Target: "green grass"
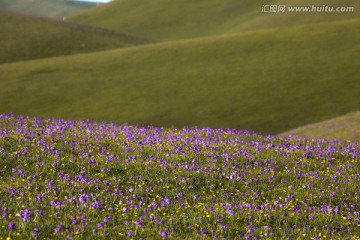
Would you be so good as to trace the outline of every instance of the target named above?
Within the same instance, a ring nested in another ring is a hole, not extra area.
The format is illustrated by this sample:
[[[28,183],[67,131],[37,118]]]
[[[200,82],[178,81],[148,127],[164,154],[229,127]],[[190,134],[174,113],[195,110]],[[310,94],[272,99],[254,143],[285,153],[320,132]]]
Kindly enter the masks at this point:
[[[0,112],[12,112],[19,114],[77,119],[90,118],[90,119],[145,124],[153,124],[157,126],[178,126],[191,125],[213,127],[232,127],[240,129],[250,129],[261,132],[280,133],[308,123],[317,122],[358,110],[360,106],[360,79],[359,64],[360,20],[349,20],[328,24],[315,24],[308,27],[300,27],[288,29],[277,29],[225,36],[156,44],[102,52],[4,65],[0,66]]]
[[[110,30],[102,29],[101,28],[54,20],[0,11],[0,20],[1,24],[0,33],[0,63],[18,61],[39,58],[43,58],[62,55],[98,51],[107,49],[123,47],[146,43],[149,42],[147,40],[127,34]]]
[[[169,40],[191,38],[202,36],[211,36],[221,34],[235,33],[241,31],[271,28],[288,27],[312,23],[326,22],[359,17],[360,2],[356,0],[319,0],[315,1],[311,0],[289,0],[283,1],[273,0],[267,1],[239,0],[200,0],[196,1],[186,0],[177,1],[161,0],[155,0],[151,1],[143,0],[117,0],[108,4],[92,9],[71,17],[71,19],[76,21],[108,28],[126,31],[153,39],[162,40]],[[351,13],[293,13],[289,12],[281,13],[261,13],[262,5],[271,4],[291,6],[321,6],[326,5],[331,7],[344,6],[351,6],[355,7],[355,11]]]
[[[46,17],[61,19],[68,16],[87,10],[87,9],[95,7],[96,5],[95,3],[85,2],[73,2],[66,0],[30,0],[32,1],[26,0],[0,0],[0,9],[3,10],[11,11],[28,14]]]
[[[311,124],[294,129],[281,134],[282,136],[286,136],[291,134],[300,136],[304,137],[315,138],[340,139],[360,142],[360,112],[354,112],[332,119],[328,120],[318,123]]]

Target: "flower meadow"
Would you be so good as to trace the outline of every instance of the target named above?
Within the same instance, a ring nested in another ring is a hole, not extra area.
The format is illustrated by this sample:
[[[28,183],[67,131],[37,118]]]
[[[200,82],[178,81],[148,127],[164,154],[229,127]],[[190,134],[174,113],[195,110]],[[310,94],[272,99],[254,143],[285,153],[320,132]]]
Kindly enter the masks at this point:
[[[187,127],[181,129],[123,125],[88,121],[72,121],[56,119],[44,119],[8,114],[0,114],[0,239],[215,239],[360,239],[360,163],[360,152],[358,143],[288,137],[264,136],[248,131]]]

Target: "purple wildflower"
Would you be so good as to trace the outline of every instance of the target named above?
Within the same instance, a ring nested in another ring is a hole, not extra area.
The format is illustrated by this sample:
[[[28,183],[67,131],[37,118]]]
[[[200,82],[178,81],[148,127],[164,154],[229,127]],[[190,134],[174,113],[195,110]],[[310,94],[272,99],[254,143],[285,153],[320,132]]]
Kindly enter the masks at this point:
[[[138,220],[136,220],[135,223],[136,226],[141,227],[142,225],[142,223]]]
[[[168,232],[162,231],[160,234],[162,238],[167,238],[168,234],[166,233]]]
[[[15,223],[13,222],[9,222],[8,224],[8,228],[9,230],[13,230],[15,226]]]

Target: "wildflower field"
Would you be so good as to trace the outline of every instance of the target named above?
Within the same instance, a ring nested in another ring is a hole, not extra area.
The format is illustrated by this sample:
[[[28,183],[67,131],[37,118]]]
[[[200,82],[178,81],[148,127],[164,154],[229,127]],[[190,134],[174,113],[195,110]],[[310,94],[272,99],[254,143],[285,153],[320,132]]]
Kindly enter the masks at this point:
[[[163,239],[211,239],[215,238],[246,239],[360,239],[360,205],[359,201],[360,169],[360,152],[358,143],[289,137],[263,136],[252,132],[232,129],[188,128],[178,129],[123,125],[86,121],[71,121],[56,119],[44,119],[6,114],[0,114],[0,239]]]

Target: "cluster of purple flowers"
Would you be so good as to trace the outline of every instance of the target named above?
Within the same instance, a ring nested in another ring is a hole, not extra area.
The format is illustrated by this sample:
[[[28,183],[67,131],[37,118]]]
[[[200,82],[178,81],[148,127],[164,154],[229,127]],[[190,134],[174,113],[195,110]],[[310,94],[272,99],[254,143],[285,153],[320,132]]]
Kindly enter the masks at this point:
[[[85,121],[68,121],[57,119],[44,119],[1,114],[0,122],[0,224],[7,229],[4,236],[24,238],[73,238],[77,239],[94,237],[147,239],[170,238],[229,238],[260,239],[264,238],[315,239],[327,238],[356,239],[360,237],[360,204],[358,204],[360,179],[360,152],[358,143],[288,137],[264,136],[252,132],[229,129],[192,128],[172,129],[123,125]]]

